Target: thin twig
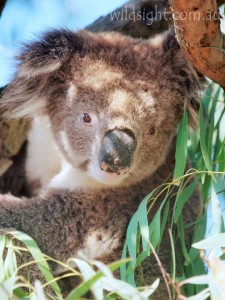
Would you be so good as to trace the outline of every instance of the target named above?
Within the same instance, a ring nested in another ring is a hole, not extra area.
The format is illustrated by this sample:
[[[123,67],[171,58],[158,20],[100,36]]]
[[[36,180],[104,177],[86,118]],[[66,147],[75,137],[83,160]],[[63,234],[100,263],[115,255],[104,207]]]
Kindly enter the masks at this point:
[[[153,246],[149,240],[148,243],[149,241],[149,245],[155,257],[162,274],[166,287],[168,293],[169,299],[170,300],[172,300],[172,296],[171,293],[167,279],[167,277],[170,277],[168,273],[167,273],[163,267],[161,262]]]

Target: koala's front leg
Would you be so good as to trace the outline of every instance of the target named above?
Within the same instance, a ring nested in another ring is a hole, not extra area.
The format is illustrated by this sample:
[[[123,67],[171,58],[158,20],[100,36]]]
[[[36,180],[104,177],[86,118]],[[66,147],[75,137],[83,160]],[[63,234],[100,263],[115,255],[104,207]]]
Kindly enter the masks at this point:
[[[85,203],[81,199],[85,196],[81,191],[72,195],[68,191],[50,190],[40,197],[24,198],[18,198],[11,195],[0,195],[0,228],[15,228],[16,230],[24,232],[33,238],[44,253],[61,261],[65,261],[76,253],[79,248],[82,248],[82,244],[84,239],[84,229],[83,223],[85,219],[84,215],[86,210]]]
[[[59,242],[59,237],[61,230],[62,225],[58,219],[60,209],[60,205],[57,205],[57,199],[52,198],[48,197],[22,198],[15,197],[9,194],[4,195],[0,195],[0,228],[5,229],[13,228],[16,230],[21,231],[29,235],[35,240],[42,251],[51,256],[55,256],[57,247],[60,251]]]
[[[0,194],[0,235],[6,235],[10,240],[13,236],[7,232],[16,231],[23,231],[28,234],[35,239],[36,239],[34,228],[32,222],[29,231],[24,230],[24,223],[29,222],[33,218],[31,209],[31,213],[29,213],[30,209],[33,205],[31,199],[15,197],[9,194],[4,195]],[[38,279],[42,282],[46,282],[40,271],[37,264],[33,263],[25,268],[21,268],[18,275],[23,276],[27,279],[27,272],[29,268],[29,280],[33,281]],[[17,264],[18,266],[22,266],[23,264],[35,260],[30,253],[22,250],[21,255],[16,254]],[[13,241],[14,245],[21,247],[25,247],[22,241],[15,239]],[[0,272],[4,272],[1,269]]]
[[[3,228],[7,228],[14,227],[16,224],[18,228],[18,219],[20,212],[20,208],[24,208],[26,207],[28,203],[26,198],[22,198],[16,197],[10,194],[0,194],[0,227]],[[21,210],[21,214],[22,212],[24,210]]]

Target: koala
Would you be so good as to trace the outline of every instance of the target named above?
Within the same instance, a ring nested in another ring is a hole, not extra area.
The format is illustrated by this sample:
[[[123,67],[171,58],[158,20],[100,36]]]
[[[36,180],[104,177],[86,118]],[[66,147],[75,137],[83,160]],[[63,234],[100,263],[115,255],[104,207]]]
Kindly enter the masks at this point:
[[[32,197],[15,197],[9,194],[0,195],[0,228],[15,228],[28,234],[34,238],[43,252],[62,261],[75,257],[80,249],[90,258],[96,258],[108,262],[120,258],[129,221],[143,199],[150,191],[170,178],[175,167],[175,139],[178,125],[186,108],[192,121],[196,121],[199,93],[202,87],[203,80],[184,58],[173,32],[170,31],[147,40],[135,39],[116,33],[92,33],[84,30],[76,32],[65,30],[51,30],[42,35],[40,39],[24,46],[18,58],[18,68],[13,80],[4,91],[0,104],[3,115],[7,118],[28,118],[32,119],[26,165],[26,174]],[[193,197],[185,208],[184,215],[185,220],[190,221],[197,216],[200,206],[198,197]],[[166,238],[162,247],[162,259],[168,267],[170,259],[170,243]],[[152,260],[147,270],[149,283],[161,272]],[[163,284],[152,299],[162,299],[166,294]],[[150,221],[160,205],[159,200],[149,214]]]

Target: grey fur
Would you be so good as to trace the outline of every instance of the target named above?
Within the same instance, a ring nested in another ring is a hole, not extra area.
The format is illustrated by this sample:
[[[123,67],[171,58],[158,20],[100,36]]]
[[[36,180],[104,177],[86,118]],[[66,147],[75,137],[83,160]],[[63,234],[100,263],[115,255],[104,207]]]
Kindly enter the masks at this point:
[[[128,223],[144,196],[171,176],[174,168],[174,138],[185,107],[189,110],[191,118],[196,121],[196,108],[203,80],[184,58],[174,36],[171,32],[146,41],[130,38],[114,33],[105,33],[95,34],[84,31],[76,33],[65,30],[48,32],[38,41],[26,46],[19,57],[20,64],[14,79],[4,92],[1,107],[7,117],[33,117],[37,115],[45,115],[49,117],[55,140],[66,161],[73,167],[87,173],[90,162],[98,164],[99,154],[105,134],[112,130],[129,130],[134,137],[135,145],[132,149],[132,157],[130,169],[125,178],[115,185],[101,184],[96,188],[92,186],[72,190],[48,189],[43,195],[29,199],[21,199],[8,195],[0,195],[0,226],[4,228],[14,228],[24,231],[33,237],[45,253],[58,259],[65,261],[85,246],[88,236],[94,232],[99,232],[99,241],[104,242],[104,234],[110,237],[109,252],[97,259],[109,261],[120,257]],[[79,114],[93,111],[98,120],[94,128],[87,128],[79,123]],[[195,218],[199,210],[199,201],[194,197],[185,209],[184,216],[187,222]],[[167,265],[170,260],[170,247],[167,243],[162,246],[162,259]],[[156,267],[149,266],[147,279],[151,281],[156,274]],[[59,134],[63,131],[68,138],[68,145],[63,144]],[[68,100],[68,90],[72,83],[77,89]],[[166,289],[162,287],[155,299],[162,299]],[[161,203],[159,201],[150,214],[150,220]],[[114,240],[119,241],[114,248]]]

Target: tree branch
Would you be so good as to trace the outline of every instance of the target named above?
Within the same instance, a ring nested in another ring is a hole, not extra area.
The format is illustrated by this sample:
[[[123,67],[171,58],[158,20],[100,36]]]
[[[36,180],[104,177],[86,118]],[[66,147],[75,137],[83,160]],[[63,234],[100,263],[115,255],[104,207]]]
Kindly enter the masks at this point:
[[[225,37],[220,28],[220,15],[218,11],[216,0],[207,0],[203,1],[199,0],[195,0],[187,2],[186,0],[170,0],[171,9],[172,11],[175,29],[178,41],[185,55],[190,62],[198,71],[216,82],[225,88]]]
[[[1,15],[3,10],[6,3],[6,0],[0,0],[0,17]]]
[[[219,7],[224,4],[225,4],[225,0],[217,0],[217,3],[218,7]]]
[[[86,29],[94,32],[107,31],[116,31],[137,38],[148,38],[167,29],[171,22],[171,18],[165,18],[165,12],[169,13],[169,5],[168,0],[150,0],[131,0],[112,12],[107,15],[96,20],[93,24],[89,25]]]

